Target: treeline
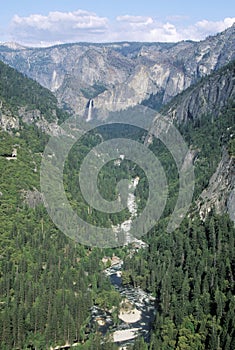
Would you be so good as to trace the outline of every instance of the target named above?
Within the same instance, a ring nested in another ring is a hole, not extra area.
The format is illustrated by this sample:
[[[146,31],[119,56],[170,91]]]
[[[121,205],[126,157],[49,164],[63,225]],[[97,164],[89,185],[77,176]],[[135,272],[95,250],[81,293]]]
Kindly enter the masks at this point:
[[[113,305],[118,306],[119,300],[109,281],[100,273],[103,267],[100,262],[103,254],[111,255],[113,250],[102,251],[81,246],[70,240],[54,226],[41,203],[32,208],[24,200],[25,191],[33,192],[39,188],[39,174],[41,155],[48,138],[34,126],[28,127],[24,125],[19,136],[0,133],[0,320],[0,342],[2,350],[21,349],[47,349],[52,345],[78,342],[77,349],[101,350],[116,349],[114,344],[105,344],[95,329],[91,332],[89,325],[90,307],[95,304],[108,309]],[[151,148],[158,157],[167,175],[169,186],[169,196],[164,216],[146,238],[150,249],[141,251],[131,259],[125,258],[124,283],[139,286],[153,293],[157,299],[157,313],[149,346],[141,339],[136,340],[133,350],[158,349],[177,350],[190,349],[231,350],[235,348],[234,337],[235,322],[234,277],[235,264],[234,249],[234,227],[226,215],[220,217],[212,213],[204,223],[195,215],[186,219],[178,230],[171,234],[166,234],[167,220],[174,207],[178,191],[177,169],[170,154],[160,142],[155,140]],[[231,137],[234,132],[234,103],[231,103],[219,118],[213,120],[212,116],[206,116],[182,126],[180,130],[195,152],[196,199],[207,184],[221,157],[222,147],[229,145],[229,153],[234,155],[234,141]],[[64,181],[68,198],[73,208],[78,211],[82,218],[99,226],[110,226],[124,221],[129,215],[128,210],[108,216],[92,209],[83,199],[79,187],[79,171],[81,162],[90,149],[108,137],[105,129],[88,134],[81,144],[75,144],[70,153],[64,171]],[[14,113],[19,106],[26,105],[30,108],[39,108],[50,119],[56,107],[54,97],[49,92],[12,69],[0,63],[0,100],[7,104]],[[107,200],[117,199],[116,184],[123,178],[141,177],[136,193],[139,211],[143,208],[147,199],[148,181],[139,168],[129,161],[123,161],[119,167],[110,162],[100,172],[98,182],[101,193]],[[122,130],[113,128],[111,137],[126,137],[141,141],[143,134],[136,130]],[[10,154],[14,146],[18,149],[17,160],[8,162],[3,155]]]
[[[212,213],[204,223],[198,218],[185,220],[180,229],[171,234],[166,234],[164,226],[159,225],[149,236],[149,250],[130,260],[125,259],[125,275],[129,277],[126,282],[144,288],[155,294],[157,301],[156,307],[157,313],[149,349],[156,350],[175,349],[179,350],[188,349],[232,350],[235,346],[235,253],[234,249],[235,235],[234,225],[226,215],[219,216]]]
[[[3,104],[3,106],[10,110],[13,114],[18,112],[19,107],[25,107],[29,110],[39,109],[44,116],[50,122],[58,118],[59,122],[65,120],[68,116],[68,114],[62,110],[58,108],[58,103],[56,98],[51,91],[43,87],[38,83],[34,80],[30,79],[23,74],[19,72],[0,61],[0,100]]]
[[[148,250],[142,250],[131,258],[126,257],[124,263],[123,282],[147,290],[156,296],[156,307],[157,311],[150,342],[147,346],[140,338],[136,343],[133,349],[170,350],[200,350],[204,349],[217,350],[231,350],[235,348],[235,252],[234,248],[235,236],[235,230],[234,225],[226,215],[216,215],[213,209],[203,223],[195,210],[191,211],[188,218],[184,220],[179,229],[170,234],[166,233],[168,217],[172,210],[174,201],[168,201],[168,210],[155,228],[145,237],[149,245]],[[227,107],[217,119],[213,120],[213,116],[208,116],[181,126],[181,132],[195,153],[195,200],[208,183],[211,176],[214,172],[221,157],[223,147],[227,148],[230,154],[233,155],[234,132],[234,104],[231,100]],[[152,150],[158,153],[162,163],[168,165],[168,173],[170,169],[169,156],[157,140],[152,146]],[[172,194],[176,196],[177,185],[170,176],[169,188],[174,187]]]
[[[68,198],[74,209],[78,212],[80,217],[85,221],[101,227],[110,227],[121,223],[129,218],[130,214],[127,208],[119,212],[113,214],[109,214],[90,207],[88,203],[84,199],[80,188],[79,175],[80,167],[84,159],[91,150],[105,140],[121,137],[126,138],[131,138],[136,140],[141,139],[143,132],[138,128],[130,126],[114,124],[110,126],[106,125],[98,128],[88,133],[71,148],[64,169],[64,183]],[[107,200],[112,201],[116,200],[118,196],[117,186],[118,182],[124,179],[130,180],[138,176],[142,177],[144,180],[144,173],[142,169],[130,160],[121,160],[119,157],[120,163],[118,164],[113,160],[104,165],[98,175],[97,182],[97,186],[102,197]],[[141,202],[140,205],[140,209],[146,203],[147,195],[146,189],[138,197]],[[117,158],[121,155],[117,154]]]
[[[103,276],[101,260],[103,253],[99,250],[81,246],[70,240],[54,226],[48,215],[38,194],[40,190],[40,171],[41,155],[48,140],[48,136],[41,132],[35,125],[27,126],[21,122],[20,132],[10,134],[0,131],[0,279],[0,348],[4,350],[21,349],[48,349],[52,346],[62,345],[75,342],[82,343],[86,341],[87,346],[96,349],[97,339],[90,327],[90,309],[94,303],[99,306],[110,307],[110,302],[116,305],[118,301],[115,292],[108,279]],[[9,111],[14,115],[18,115],[18,109],[23,106],[27,109],[39,109],[48,121],[52,121],[57,117],[61,121],[68,116],[64,112],[58,109],[56,99],[51,92],[8,66],[0,62],[0,92],[1,112]],[[6,155],[11,155],[13,148],[17,148],[17,158],[11,162],[6,159]]]
[[[22,129],[19,137],[0,132],[0,148],[3,153],[10,153],[15,145],[18,151],[17,160],[8,161],[4,156],[0,156],[0,296],[0,348],[4,350],[21,349],[39,349],[44,350],[61,344],[87,341],[87,346],[95,347],[98,341],[90,327],[90,308],[95,304],[101,307],[111,308],[110,304],[117,305],[118,299],[109,281],[101,272],[103,268],[101,261],[103,254],[100,250],[81,246],[69,239],[54,226],[40,200],[37,201],[35,206],[33,200],[25,201],[25,194],[33,195],[39,189],[39,177],[41,153],[48,139],[41,132],[32,126]]]

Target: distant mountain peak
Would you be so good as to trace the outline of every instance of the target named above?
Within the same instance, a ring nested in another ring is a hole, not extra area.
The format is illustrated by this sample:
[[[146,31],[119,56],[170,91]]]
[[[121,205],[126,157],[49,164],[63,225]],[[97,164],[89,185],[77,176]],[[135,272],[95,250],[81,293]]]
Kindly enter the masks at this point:
[[[11,49],[16,50],[22,50],[26,49],[26,47],[19,44],[15,42],[4,42],[0,44],[2,45],[0,46],[4,46]]]
[[[136,42],[108,43],[75,43],[59,45],[45,48],[29,48],[13,43],[5,43],[0,52],[0,59],[50,90],[55,94],[61,105],[65,106],[76,114],[83,113],[90,98],[94,98],[94,107],[99,110],[105,105],[109,111],[115,111],[143,103],[147,103],[152,96],[156,96],[157,106],[168,103],[171,99],[203,77],[224,66],[235,58],[235,27],[234,25],[223,32],[199,42],[187,41],[175,43],[140,43]],[[94,91],[94,87],[100,87]]]

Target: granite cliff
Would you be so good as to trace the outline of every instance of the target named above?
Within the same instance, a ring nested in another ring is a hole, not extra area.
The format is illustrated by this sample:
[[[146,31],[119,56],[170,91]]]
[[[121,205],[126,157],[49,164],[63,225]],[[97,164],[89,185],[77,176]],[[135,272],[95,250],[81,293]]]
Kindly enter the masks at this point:
[[[200,133],[200,126],[204,119],[209,118],[210,122],[208,125],[208,138],[216,119],[221,120],[221,129],[217,133],[221,149],[221,157],[216,169],[208,184],[199,197],[197,201],[197,205],[201,218],[204,219],[213,208],[218,213],[228,213],[231,219],[235,222],[235,160],[233,152],[228,152],[230,142],[233,142],[235,133],[234,114],[235,84],[235,60],[234,61],[208,76],[189,88],[174,98],[160,111],[171,121],[179,125],[187,125],[191,122],[191,125],[196,125]],[[190,149],[192,163],[196,162],[200,158],[201,150],[192,143]],[[152,135],[158,126],[158,118],[156,118],[146,139],[146,144],[151,143]],[[226,129],[222,126],[225,115],[228,121]],[[209,148],[208,152],[213,152]]]
[[[96,109],[105,108],[112,111],[123,109],[156,98],[159,106],[168,102],[175,96],[203,77],[225,65],[235,58],[234,46],[235,32],[235,26],[232,27],[223,32],[199,42],[185,41],[173,44],[157,43],[133,43],[97,44],[79,43],[62,45],[46,48],[30,48],[8,45],[1,45],[0,50],[0,59],[52,91],[57,97],[61,105],[78,114],[88,106],[91,98]]]
[[[208,187],[202,192],[198,201],[198,207],[200,216],[203,220],[207,215],[213,208],[219,214],[227,212],[232,220],[235,222],[235,157],[228,154],[226,150],[224,150],[221,160],[215,172],[211,178]]]
[[[234,101],[235,58],[234,45],[235,25],[224,32],[200,42],[183,42],[175,44],[149,44],[131,43],[109,44],[74,44],[36,49],[17,46],[11,47],[4,45],[0,47],[0,58],[24,74],[18,74],[1,63],[0,128],[5,131],[20,130],[22,123],[34,124],[43,131],[54,135],[60,133],[58,122],[61,118],[61,111],[57,108],[56,95],[61,105],[74,112],[83,111],[87,108],[98,111],[105,107],[111,111],[124,109],[143,103],[148,106],[155,102],[159,107],[164,104],[163,113],[179,124],[202,118],[206,115],[211,115],[211,120],[220,116],[229,101]],[[219,212],[228,212],[234,221],[234,157],[230,155],[224,150],[217,168],[207,187],[203,192],[198,202],[198,207],[202,218],[214,207]],[[38,84],[30,80],[26,82],[26,74],[48,89],[44,89]],[[11,95],[17,96],[15,102],[12,106]],[[88,118],[92,118],[92,111],[88,111]],[[24,86],[30,86],[25,91]],[[194,160],[195,150],[192,150]],[[9,107],[8,98],[11,102]]]
[[[202,79],[196,84],[192,86],[176,97],[163,109],[163,112],[170,118],[177,121],[179,123],[186,122],[189,120],[195,120],[209,114],[215,119],[227,104],[229,100],[234,100],[235,94],[235,61],[232,61],[230,64],[208,76]]]

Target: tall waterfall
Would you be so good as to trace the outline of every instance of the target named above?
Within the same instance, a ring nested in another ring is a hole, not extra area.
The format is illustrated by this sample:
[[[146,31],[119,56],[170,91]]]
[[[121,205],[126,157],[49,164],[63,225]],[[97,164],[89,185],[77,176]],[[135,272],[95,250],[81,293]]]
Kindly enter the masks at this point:
[[[86,121],[89,122],[92,118],[92,111],[94,104],[92,99],[90,99],[88,103],[88,115]]]

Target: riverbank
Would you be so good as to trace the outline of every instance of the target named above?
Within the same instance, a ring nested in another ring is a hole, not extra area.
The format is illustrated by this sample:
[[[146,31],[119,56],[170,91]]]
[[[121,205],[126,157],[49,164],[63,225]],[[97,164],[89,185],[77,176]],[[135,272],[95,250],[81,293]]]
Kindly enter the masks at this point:
[[[120,323],[112,328],[112,332],[111,336],[114,342],[123,347],[129,344],[133,344],[136,337],[139,336],[143,336],[147,341],[152,323],[155,317],[155,299],[153,296],[139,288],[135,288],[131,286],[123,286],[121,278],[123,266],[122,260],[119,264],[105,269],[104,273],[109,278],[115,289],[119,292],[123,299],[120,305],[119,317]]]

